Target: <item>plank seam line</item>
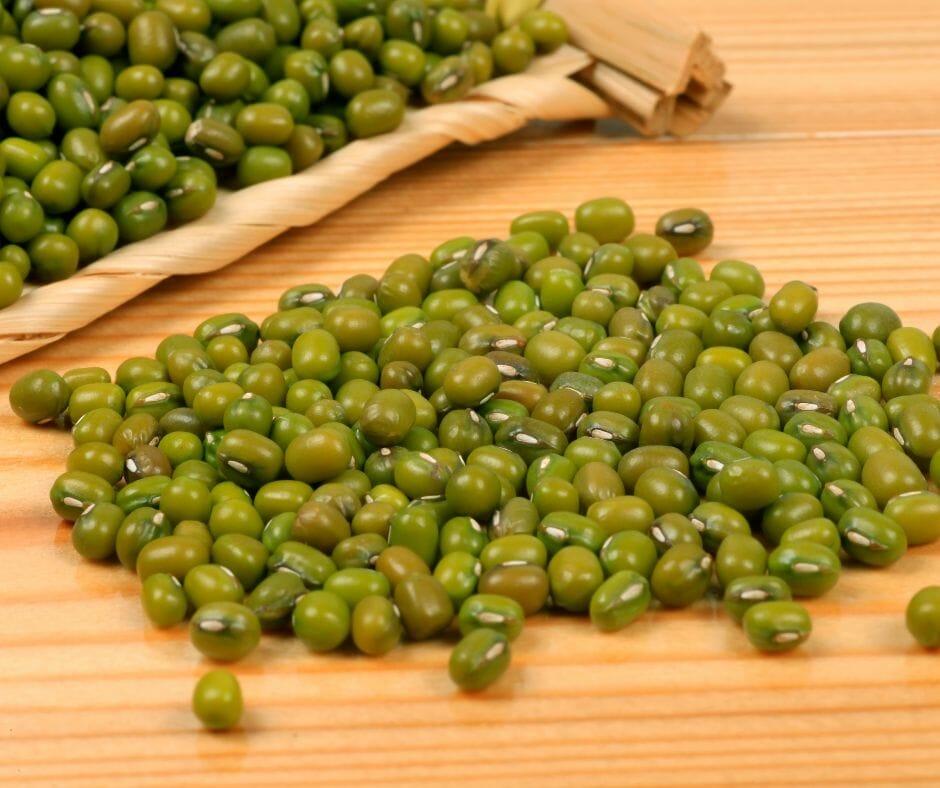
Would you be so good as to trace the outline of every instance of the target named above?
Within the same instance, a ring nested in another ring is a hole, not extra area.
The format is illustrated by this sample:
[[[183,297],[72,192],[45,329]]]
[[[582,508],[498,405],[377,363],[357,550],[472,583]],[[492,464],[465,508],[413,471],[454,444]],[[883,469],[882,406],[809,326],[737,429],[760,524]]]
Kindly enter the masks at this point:
[[[700,134],[692,135],[685,139],[699,141],[765,141],[814,140],[862,140],[888,138],[927,138],[940,136],[940,128],[926,128],[924,129],[903,129],[891,130],[887,129],[790,132],[759,132]]]
[[[895,130],[887,129],[779,132],[734,132],[698,133],[681,138],[663,137],[650,139],[637,136],[624,136],[617,134],[601,135],[591,141],[591,145],[620,144],[678,144],[694,142],[763,142],[817,140],[858,140],[940,138],[940,128],[913,128]],[[583,145],[583,139],[571,139],[564,137],[554,137],[549,140],[551,144],[560,146]],[[518,138],[518,144],[525,146],[545,146],[546,138]],[[504,145],[511,144],[517,141],[511,137],[500,142]]]

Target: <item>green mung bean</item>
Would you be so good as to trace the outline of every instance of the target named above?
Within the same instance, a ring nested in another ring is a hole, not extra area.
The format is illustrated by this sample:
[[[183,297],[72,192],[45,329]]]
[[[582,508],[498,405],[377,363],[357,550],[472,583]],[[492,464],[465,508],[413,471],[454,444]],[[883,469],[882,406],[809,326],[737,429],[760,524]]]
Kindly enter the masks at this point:
[[[707,280],[700,264],[678,256],[667,240],[704,240],[705,214],[687,211],[691,237],[663,226],[660,236],[635,235],[632,209],[616,198],[582,204],[572,226],[562,213],[538,211],[517,218],[509,240],[456,238],[430,253],[400,256],[382,278],[355,277],[338,290],[314,282],[289,289],[266,320],[224,313],[163,341],[152,357],[128,359],[113,376],[101,368],[30,372],[10,389],[11,406],[26,422],[73,426],[74,448],[50,495],[55,512],[71,522],[74,549],[89,560],[117,559],[141,576],[144,612],[156,626],[173,626],[193,611],[189,629],[195,647],[214,660],[237,660],[255,649],[264,631],[288,628],[313,652],[338,650],[349,638],[363,654],[384,655],[404,639],[423,640],[461,631],[449,666],[453,681],[467,691],[481,690],[502,676],[525,618],[548,608],[586,615],[603,631],[623,629],[651,606],[686,608],[722,589],[725,608],[759,650],[782,652],[806,641],[812,626],[806,611],[790,599],[830,592],[842,574],[840,555],[872,567],[894,564],[908,548],[940,537],[940,498],[929,489],[924,469],[940,480],[940,403],[926,391],[934,358],[921,331],[905,330],[892,309],[860,304],[837,326],[816,319],[817,293],[804,282],[790,282],[764,303],[764,283],[756,269],[741,261],[721,261]],[[286,105],[269,113],[270,96],[232,120],[253,145],[267,145],[297,122]],[[923,645],[936,645],[935,591],[927,588],[910,603],[907,626]],[[112,149],[149,130],[140,104],[109,132]],[[382,46],[389,73],[411,74],[413,51]],[[420,31],[453,47],[463,28],[450,22],[438,29],[419,13]],[[332,70],[349,88],[363,75],[359,56],[344,54]],[[526,53],[512,37],[502,39],[498,68],[513,67]],[[397,0],[393,24],[400,26],[419,3]],[[356,42],[370,50],[377,27],[353,27]],[[305,79],[321,65],[318,56],[292,65]],[[238,720],[231,703],[221,728]]]

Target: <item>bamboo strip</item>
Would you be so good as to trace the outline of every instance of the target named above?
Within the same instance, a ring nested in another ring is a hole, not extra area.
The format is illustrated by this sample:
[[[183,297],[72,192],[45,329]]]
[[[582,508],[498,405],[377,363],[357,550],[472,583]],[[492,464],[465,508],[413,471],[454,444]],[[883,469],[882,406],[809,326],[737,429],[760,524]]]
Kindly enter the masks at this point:
[[[511,133],[533,119],[560,120],[603,117],[609,113],[606,103],[590,90],[568,78],[591,64],[591,57],[574,47],[565,47],[540,61],[531,72],[497,79],[475,90],[470,100],[410,111],[399,130],[387,135],[356,141],[304,172],[239,191],[220,194],[216,206],[203,219],[120,249],[83,269],[70,279],[35,288],[13,305],[0,311],[0,364],[49,343],[90,322],[172,275],[205,273],[222,267],[291,227],[310,225],[392,175],[456,141],[472,146]]]
[[[615,113],[646,135],[669,133],[684,137],[698,129],[730,92],[731,86],[725,79],[725,65],[712,49],[711,40],[704,32],[666,12],[647,0],[594,0],[590,5],[574,0],[547,0],[544,6],[566,17],[572,41],[588,51],[598,59],[598,63],[583,74],[582,79],[610,102]],[[610,30],[617,30],[620,35],[612,36]]]
[[[588,4],[582,0],[547,0],[543,6],[563,16],[568,24],[571,42],[632,77],[669,96],[680,95],[688,83],[693,67],[708,44],[708,38],[701,30],[657,6],[649,0],[592,0]]]
[[[615,112],[643,134],[653,136],[665,132],[670,126],[674,102],[661,93],[649,87],[636,79],[609,65],[599,62],[582,74],[586,83],[596,90],[610,102]]]
[[[727,82],[721,81],[714,85],[708,85],[698,81],[693,78],[690,82],[686,90],[681,96],[701,107],[710,107],[724,98],[731,86]]]
[[[726,69],[724,62],[715,53],[709,40],[708,45],[699,51],[693,64],[690,77],[692,81],[713,86],[720,83],[724,80]]]
[[[698,58],[692,68],[689,82],[684,92],[685,96],[701,106],[709,106],[717,99],[726,94],[725,65],[717,56],[709,45],[699,53]]]
[[[731,91],[731,84],[723,83],[721,89],[712,96],[708,105],[703,106],[693,101],[684,95],[677,98],[671,121],[668,129],[669,133],[679,136],[686,136],[693,133],[710,117]]]

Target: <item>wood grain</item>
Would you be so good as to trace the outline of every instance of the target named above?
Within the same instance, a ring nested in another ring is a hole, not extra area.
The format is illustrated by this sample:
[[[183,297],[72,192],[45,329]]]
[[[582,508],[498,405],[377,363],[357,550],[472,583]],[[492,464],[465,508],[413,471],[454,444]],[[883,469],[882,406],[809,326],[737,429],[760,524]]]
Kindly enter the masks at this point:
[[[940,130],[940,81],[935,77],[940,54],[940,5],[932,0],[861,0],[780,0],[776,2],[744,2],[740,0],[669,0],[668,5],[685,18],[698,22],[713,40],[713,48],[728,65],[728,77],[735,86],[730,98],[698,134],[737,137],[821,134],[858,134]]]
[[[499,235],[515,213],[539,206],[572,210],[579,201],[604,193],[622,194],[635,206],[642,229],[666,209],[692,203],[710,211],[718,227],[712,258],[741,257],[760,265],[771,289],[796,276],[819,285],[823,313],[831,319],[856,300],[884,299],[913,324],[929,330],[940,321],[940,233],[936,162],[940,160],[940,135],[929,132],[928,102],[938,99],[924,62],[939,25],[935,3],[763,3],[717,0],[696,7],[729,65],[738,90],[706,138],[681,143],[641,141],[575,127],[533,131],[478,149],[453,148],[388,182],[314,228],[290,232],[218,275],[172,279],[65,340],[0,369],[0,783],[12,785],[241,785],[276,784],[475,785],[936,785],[940,724],[940,656],[917,649],[904,630],[902,610],[916,588],[940,581],[940,545],[916,548],[890,571],[849,570],[833,594],[810,603],[817,631],[800,652],[773,658],[755,654],[713,600],[685,612],[653,612],[619,635],[601,635],[580,619],[539,616],[527,623],[507,676],[484,698],[463,698],[448,684],[446,644],[411,645],[377,661],[354,655],[313,656],[291,639],[266,638],[256,654],[237,666],[248,706],[242,730],[219,736],[201,731],[187,708],[193,682],[208,666],[189,645],[184,631],[156,632],[144,623],[131,573],[81,562],[71,550],[68,527],[56,521],[45,496],[70,447],[69,435],[19,424],[6,405],[9,384],[28,368],[101,365],[112,371],[125,356],[150,353],[166,333],[189,330],[211,313],[239,310],[259,319],[272,310],[282,289],[307,280],[336,284],[351,273],[378,272],[399,253],[424,252],[453,234]],[[868,110],[860,99],[842,114],[826,100],[853,87],[861,67],[870,69]],[[755,133],[792,132],[793,139],[729,139]],[[895,96],[898,113],[886,113],[879,97]],[[851,49],[855,70],[839,65]]]

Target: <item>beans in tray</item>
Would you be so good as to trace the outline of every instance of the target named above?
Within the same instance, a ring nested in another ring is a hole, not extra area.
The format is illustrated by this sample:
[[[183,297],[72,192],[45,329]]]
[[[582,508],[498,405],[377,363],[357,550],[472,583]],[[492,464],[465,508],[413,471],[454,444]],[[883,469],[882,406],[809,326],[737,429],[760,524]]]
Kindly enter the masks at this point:
[[[25,281],[44,283],[62,280],[123,244],[144,240],[168,228],[195,220],[213,208],[218,187],[245,187],[302,171],[350,141],[392,132],[402,123],[407,106],[462,100],[480,82],[526,69],[536,54],[551,52],[567,41],[566,22],[551,11],[527,10],[510,30],[472,2],[417,0],[346,2],[339,0],[159,0],[155,3],[52,0],[37,8],[27,2],[0,9],[0,105],[5,121],[0,153],[0,309],[19,300]]]

